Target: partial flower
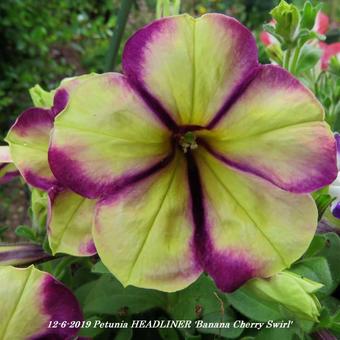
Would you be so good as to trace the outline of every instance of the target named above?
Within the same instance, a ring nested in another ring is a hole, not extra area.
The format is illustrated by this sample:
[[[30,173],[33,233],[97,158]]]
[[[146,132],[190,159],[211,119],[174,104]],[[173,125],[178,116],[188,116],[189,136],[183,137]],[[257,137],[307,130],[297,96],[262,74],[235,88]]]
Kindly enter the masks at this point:
[[[326,14],[321,11],[320,10],[316,16],[315,21],[315,23],[313,29],[313,31],[323,35],[326,34],[329,28],[329,18]]]
[[[321,60],[321,69],[323,70],[327,70],[329,65],[330,60],[332,57],[336,57],[339,61],[340,59],[340,42],[329,44],[321,42],[320,41],[319,45],[323,52]]]
[[[8,146],[0,146],[0,185],[6,183],[19,176],[19,172],[13,163],[9,150]]]
[[[250,291],[262,299],[275,302],[281,305],[302,319],[314,321],[318,321],[318,317],[321,309],[321,305],[314,293],[324,286],[319,283],[300,276],[294,273],[286,271],[283,271],[268,279],[255,279],[248,281],[244,288]]]
[[[0,266],[6,266],[10,265],[13,266],[21,266],[34,263],[48,258],[51,256],[45,252],[40,245],[37,245],[28,243],[8,244],[4,243],[0,243]]]
[[[334,217],[339,218],[340,218],[340,134],[336,133],[333,135],[335,136],[337,151],[337,162],[338,172],[337,177],[333,183],[329,186],[329,193],[332,197],[336,198],[335,199],[331,205],[330,209]]]
[[[169,291],[179,290],[189,285],[204,271],[211,275],[220,289],[231,292],[253,277],[269,277],[288,267],[304,253],[313,237],[317,223],[317,209],[309,193],[332,182],[337,174],[334,137],[324,119],[323,108],[311,92],[282,68],[271,65],[259,65],[256,44],[251,32],[234,19],[220,14],[208,14],[196,19],[186,15],[163,18],[136,32],[128,41],[123,52],[123,74],[108,73],[91,77],[70,92],[67,106],[55,119],[49,150],[49,164],[56,179],[66,187],[87,198],[97,199],[93,234],[95,246],[104,264],[123,284]]]
[[[10,266],[0,267],[0,299],[1,303],[0,316],[0,337],[2,340],[25,339],[35,340],[52,339],[73,340],[79,331],[79,327],[71,327],[71,321],[83,321],[82,313],[79,305],[76,299],[70,291],[61,282],[57,281],[54,277],[31,266],[24,269],[15,268]]]
[[[313,333],[312,334],[312,338],[316,340],[338,340],[338,336],[337,338],[330,330],[322,329],[323,330],[319,330]]]
[[[271,34],[265,31],[262,31],[260,34],[260,40],[265,46],[269,46],[277,44],[279,44],[279,41]],[[273,27],[275,27],[275,20],[272,20],[268,23]]]
[[[65,253],[76,256],[88,256],[96,253],[92,238],[92,220],[95,202],[84,198],[71,191],[57,180],[51,171],[48,162],[48,147],[55,116],[64,109],[67,104],[69,92],[74,91],[79,84],[93,74],[78,77],[65,79],[57,90],[53,91],[53,95],[36,86],[31,92],[34,102],[39,103],[43,106],[31,108],[22,113],[11,128],[6,138],[14,163],[27,183],[34,187],[48,192],[48,235],[51,249],[53,254],[60,253]],[[52,107],[48,107],[52,101]]]
[[[20,174],[19,172],[13,163],[0,163],[0,185],[6,183],[19,176]]]

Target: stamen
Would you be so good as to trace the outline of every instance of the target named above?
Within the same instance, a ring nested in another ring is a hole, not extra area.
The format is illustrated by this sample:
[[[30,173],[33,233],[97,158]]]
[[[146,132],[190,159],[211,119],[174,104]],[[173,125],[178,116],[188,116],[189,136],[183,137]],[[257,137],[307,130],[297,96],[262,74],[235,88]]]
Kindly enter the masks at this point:
[[[187,153],[189,149],[190,150],[193,150],[197,148],[198,146],[197,142],[196,141],[196,136],[193,132],[189,131],[182,135],[179,140],[179,144],[182,148],[184,153]]]

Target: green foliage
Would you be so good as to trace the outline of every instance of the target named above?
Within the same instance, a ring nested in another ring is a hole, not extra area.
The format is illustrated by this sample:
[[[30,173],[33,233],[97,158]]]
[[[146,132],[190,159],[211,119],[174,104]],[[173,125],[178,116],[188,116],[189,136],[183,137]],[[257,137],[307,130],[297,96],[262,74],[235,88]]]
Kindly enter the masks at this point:
[[[120,1],[103,0],[98,7],[98,2],[93,0],[87,1],[78,0],[72,1],[60,1],[54,0],[42,2],[34,0],[12,0],[0,2],[0,36],[2,48],[0,56],[0,109],[2,113],[0,117],[0,138],[9,129],[9,125],[20,112],[31,105],[27,90],[38,83],[44,88],[50,89],[55,88],[62,78],[90,71],[102,71],[104,67],[104,61],[108,46],[108,42],[115,24],[115,17],[111,14],[116,12]]]

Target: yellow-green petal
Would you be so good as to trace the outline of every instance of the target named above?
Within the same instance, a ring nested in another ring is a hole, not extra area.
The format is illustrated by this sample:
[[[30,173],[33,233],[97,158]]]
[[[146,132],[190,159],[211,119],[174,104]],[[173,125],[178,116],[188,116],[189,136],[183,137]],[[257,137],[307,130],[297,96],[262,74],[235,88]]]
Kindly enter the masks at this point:
[[[306,251],[313,237],[317,224],[317,210],[313,200],[309,195],[297,195],[286,192],[253,175],[238,171],[226,165],[209,154],[201,150],[197,157],[197,162],[200,173],[204,197],[205,229],[201,234],[201,254],[204,264],[204,269],[212,276],[219,287],[226,291],[232,291],[252,277],[268,277],[288,267]]]
[[[308,193],[331,183],[337,176],[335,141],[329,127],[324,121],[324,115],[322,107],[313,94],[286,71],[276,66],[267,65],[262,67],[257,76],[251,83],[230,109],[208,132],[203,132],[205,140],[215,155],[227,164],[236,168],[256,175],[263,178],[285,190],[298,193]]]
[[[49,191],[49,207],[48,230],[48,237],[51,250],[53,254],[64,253],[75,256],[90,256],[95,254],[96,252],[92,237],[92,228],[94,209],[96,202],[82,197],[67,189],[61,189],[56,188]]]
[[[128,41],[123,52],[123,71],[131,79],[144,91],[148,92],[154,99],[160,103],[177,124],[185,124],[206,125],[251,79],[258,65],[256,44],[251,32],[234,18],[219,14],[208,14],[196,19],[185,14],[178,16],[168,17],[156,21],[136,32]]]
[[[190,208],[190,196],[186,179],[186,166],[182,156],[178,155],[170,165],[156,174],[128,188],[124,192],[98,203],[93,232],[94,241],[99,255],[105,265],[120,281],[125,286],[130,285],[167,291],[176,291],[184,288],[197,279],[201,271],[200,267],[195,258],[195,250],[193,242],[194,228]]]
[[[50,274],[40,271],[32,266],[23,269],[15,268],[10,266],[0,267],[0,299],[1,303],[0,316],[0,338],[3,340],[12,340],[16,339],[21,340],[37,338],[42,339],[66,339],[75,337],[79,329],[70,327],[70,321],[82,321],[83,317],[78,303],[74,296],[64,285],[53,278]],[[57,328],[49,327],[49,322],[58,321]],[[65,327],[60,326],[62,321],[66,321]]]
[[[74,191],[89,198],[95,198],[101,195],[114,192],[116,188],[148,171],[168,157],[171,150],[169,131],[164,128],[162,124],[145,103],[138,93],[123,75],[112,73],[101,74],[85,81],[70,94],[67,108],[57,116],[49,153],[49,160],[51,168],[60,182]]]

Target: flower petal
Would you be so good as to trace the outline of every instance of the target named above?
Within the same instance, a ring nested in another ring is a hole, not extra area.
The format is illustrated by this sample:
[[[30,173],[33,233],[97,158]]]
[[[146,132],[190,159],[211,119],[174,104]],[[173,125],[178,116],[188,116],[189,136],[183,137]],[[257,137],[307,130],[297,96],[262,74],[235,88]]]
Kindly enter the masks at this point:
[[[212,130],[206,133],[205,139],[211,152],[227,164],[262,177],[285,190],[300,193],[311,192],[332,182],[337,175],[335,141],[327,124],[323,122],[323,109],[311,92],[304,87],[287,72],[277,66],[265,66],[239,99]]]
[[[87,199],[78,195],[67,189],[62,189],[54,188],[49,191],[49,207],[48,230],[48,236],[49,242],[53,255],[57,253],[64,253],[76,256],[90,256],[96,254],[96,250],[92,238],[92,223],[95,205],[96,201]]]
[[[0,163],[11,163],[12,161],[12,159],[9,148],[8,146],[0,146]]]
[[[19,171],[17,169],[13,163],[0,163],[0,185],[3,184],[4,184],[10,181],[14,178],[20,175]]]
[[[7,135],[6,140],[9,144],[10,152],[15,164],[28,184],[43,190],[47,190],[58,183],[51,171],[48,162],[48,147],[50,139],[50,134],[54,121],[54,117],[64,109],[68,101],[69,94],[77,88],[82,82],[95,76],[95,73],[81,76],[63,80],[60,86],[56,91],[46,92],[42,90],[39,86],[32,90],[34,99],[45,106],[53,100],[53,106],[47,109],[39,108],[31,108],[23,112],[18,118]]]
[[[226,166],[208,153],[201,150],[197,157],[197,163],[200,173],[203,190],[205,219],[205,224],[197,235],[196,242],[205,270],[213,277],[218,287],[227,292],[233,291],[249,279],[255,277],[268,277],[287,267],[301,256],[307,248],[313,237],[317,223],[317,211],[313,199],[308,195],[297,195],[286,192],[251,174],[243,173]]]
[[[62,80],[60,85],[56,91],[53,100],[53,105],[51,109],[50,113],[53,118],[63,110],[67,106],[68,102],[69,94],[85,81],[93,77],[97,76],[97,74],[95,73],[91,73],[89,74],[85,74],[80,76],[68,78],[66,78]]]
[[[126,44],[123,54],[123,69],[125,74],[136,83],[140,91],[149,98],[152,103],[158,102],[158,111],[180,124],[204,125],[210,121],[219,110],[230,102],[247,84],[254,74],[257,68],[257,50],[255,41],[250,31],[233,18],[219,14],[208,14],[196,19],[185,15],[164,18],[156,21],[135,33]]]
[[[0,287],[0,298],[1,302],[0,321],[0,338],[4,340],[21,339],[72,339],[78,332],[78,328],[72,328],[67,323],[63,329],[59,324],[56,329],[48,327],[50,321],[66,322],[75,321],[82,321],[83,317],[78,302],[69,290],[61,283],[57,281],[49,274],[36,269],[32,266],[25,269],[20,269],[8,266],[0,267],[0,280],[2,283]]]
[[[0,244],[0,266],[13,265],[11,266],[25,265],[48,258],[50,255],[46,253],[40,245],[33,244],[27,243],[17,243],[13,244]]]
[[[169,133],[152,113],[128,82],[124,76],[112,73],[95,76],[81,84],[70,94],[68,106],[57,116],[49,153],[49,163],[54,174],[63,185],[84,196],[94,198],[111,192],[117,189],[116,185],[122,185],[141,176],[145,176],[159,167],[166,161],[171,149]]]
[[[50,116],[48,109],[32,108],[23,112],[12,127],[7,135],[6,140],[9,144],[11,154],[15,164],[26,181],[26,182],[35,187],[45,190],[57,183],[57,182],[49,167],[47,160],[47,154],[50,135],[50,131],[53,126],[53,120]]]
[[[99,255],[106,267],[121,281],[124,286],[131,285],[141,287],[158,289],[164,291],[174,291],[184,288],[197,279],[201,272],[200,267],[195,260],[192,244],[193,240],[193,225],[191,215],[185,163],[182,155],[177,155],[176,159],[166,168],[162,170],[157,174],[132,186],[124,192],[98,203],[93,232],[94,241]]]

